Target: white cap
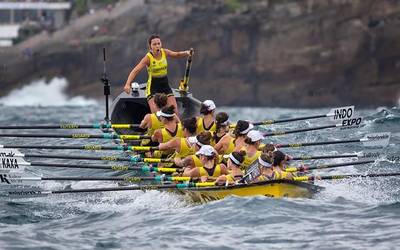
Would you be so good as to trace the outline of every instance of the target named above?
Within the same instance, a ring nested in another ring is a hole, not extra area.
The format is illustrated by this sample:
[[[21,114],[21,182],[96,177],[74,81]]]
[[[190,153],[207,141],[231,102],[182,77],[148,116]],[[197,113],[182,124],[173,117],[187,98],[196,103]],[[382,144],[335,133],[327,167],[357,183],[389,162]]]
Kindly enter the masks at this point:
[[[215,155],[215,151],[213,147],[209,145],[204,145],[204,147],[203,145],[197,153],[196,151],[196,155],[212,156]]]
[[[256,142],[261,140],[265,138],[264,137],[261,132],[260,132],[256,130],[252,130],[247,133],[247,137],[249,137],[250,138],[252,142]]]
[[[216,109],[216,107],[215,103],[211,100],[205,100],[202,104],[206,106],[208,111],[211,111]]]

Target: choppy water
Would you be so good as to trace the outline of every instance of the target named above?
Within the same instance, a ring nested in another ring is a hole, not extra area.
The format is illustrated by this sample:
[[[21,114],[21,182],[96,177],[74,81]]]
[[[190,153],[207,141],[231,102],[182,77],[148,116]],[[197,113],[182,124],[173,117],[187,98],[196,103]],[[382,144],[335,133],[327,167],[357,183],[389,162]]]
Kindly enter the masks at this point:
[[[387,177],[372,179],[356,179],[337,181],[318,181],[317,184],[327,188],[313,199],[273,199],[265,197],[230,198],[201,205],[188,203],[177,195],[155,191],[144,192],[140,191],[114,192],[91,194],[73,194],[14,200],[2,200],[0,204],[0,249],[23,249],[27,248],[48,249],[133,249],[297,249],[301,248],[314,249],[398,249],[400,244],[400,178]],[[385,150],[390,155],[399,155],[400,129],[400,110],[396,108],[380,108],[376,110],[364,110],[359,113],[366,117],[367,126],[354,130],[328,130],[274,137],[267,140],[281,143],[304,142],[362,137],[365,133],[389,131],[393,133],[390,144]],[[48,124],[70,121],[81,123],[96,123],[104,117],[102,106],[18,107],[0,106],[0,125],[23,124]],[[266,108],[221,108],[231,114],[233,121],[242,118],[257,120],[268,118],[284,118],[327,113],[328,109],[317,110]],[[382,160],[373,165],[340,168],[317,172],[321,174],[335,174],[389,172],[399,171],[399,164]],[[301,153],[315,154],[348,153],[359,152],[365,149],[359,143],[345,145],[319,146],[300,149],[287,149],[286,152],[295,156]],[[47,176],[110,176],[116,173],[99,170],[82,170],[35,168],[33,172]],[[75,188],[116,185],[108,182],[60,182],[46,181],[40,185],[46,189],[61,189],[69,185]],[[328,119],[319,119],[273,126],[264,129],[280,130],[328,124]],[[0,138],[0,144],[18,143],[23,144],[60,144],[60,139],[22,139]],[[331,163],[348,161],[352,159],[317,160],[315,163]],[[86,144],[79,140],[63,139],[62,144]],[[24,152],[60,153],[54,150],[20,150]],[[30,159],[34,161],[65,162],[67,160]],[[62,153],[89,154],[75,150],[64,151]],[[108,143],[100,140],[90,140],[97,143]],[[82,163],[85,161],[69,161]],[[45,133],[50,131],[35,131]],[[96,132],[87,130],[83,132]]]

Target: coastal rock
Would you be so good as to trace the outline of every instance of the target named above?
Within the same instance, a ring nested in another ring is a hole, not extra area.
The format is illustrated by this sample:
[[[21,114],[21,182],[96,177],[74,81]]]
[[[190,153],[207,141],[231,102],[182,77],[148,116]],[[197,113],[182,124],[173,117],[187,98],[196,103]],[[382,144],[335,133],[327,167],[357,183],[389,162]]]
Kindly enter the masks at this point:
[[[112,91],[114,96],[120,92],[132,67],[143,57],[146,51],[146,39],[152,33],[161,34],[165,47],[175,50],[195,48],[190,84],[190,90],[201,99],[216,99],[218,105],[260,105],[290,107],[314,107],[353,104],[366,107],[371,106],[396,104],[400,96],[400,77],[398,73],[400,65],[400,5],[395,1],[352,0],[250,1],[217,0],[201,1],[167,1],[122,1],[111,11],[99,10],[93,15],[86,15],[73,21],[65,28],[52,34],[42,33],[10,49],[0,49],[2,96],[34,79],[45,77],[65,76],[70,84],[67,93],[98,97],[102,95],[101,77],[103,69],[102,60],[102,47],[107,49],[107,72],[112,84]],[[185,60],[169,60],[170,85],[177,86],[184,71]],[[136,81],[146,82],[146,73],[142,72]]]

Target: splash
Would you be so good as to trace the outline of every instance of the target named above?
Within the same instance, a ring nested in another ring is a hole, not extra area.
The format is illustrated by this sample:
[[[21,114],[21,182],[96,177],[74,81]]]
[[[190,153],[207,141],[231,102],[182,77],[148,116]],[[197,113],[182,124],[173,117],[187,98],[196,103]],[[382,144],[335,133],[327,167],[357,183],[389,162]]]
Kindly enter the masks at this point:
[[[0,104],[8,106],[82,106],[95,105],[98,103],[96,101],[91,99],[87,99],[81,96],[71,97],[73,98],[68,97],[64,92],[65,88],[69,85],[65,78],[56,78],[51,79],[48,83],[42,79],[35,81],[19,89],[11,91],[9,95],[0,99]]]

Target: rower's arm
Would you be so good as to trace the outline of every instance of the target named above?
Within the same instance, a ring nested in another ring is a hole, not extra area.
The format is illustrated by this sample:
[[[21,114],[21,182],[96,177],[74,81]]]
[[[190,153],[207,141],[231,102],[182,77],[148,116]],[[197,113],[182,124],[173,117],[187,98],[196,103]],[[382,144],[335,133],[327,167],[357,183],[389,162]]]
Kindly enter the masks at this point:
[[[141,60],[132,70],[129,75],[124,87],[124,91],[128,93],[129,95],[131,89],[130,85],[136,77],[141,70],[148,65],[149,65],[150,61],[148,57],[149,56],[144,56]]]
[[[141,122],[139,126],[140,128],[145,129],[149,128],[151,124],[150,123],[150,114],[146,114],[146,115],[142,121]]]
[[[180,58],[185,57],[190,55],[190,50],[181,51],[177,52],[167,49],[164,49],[165,52],[167,56],[174,58]]]
[[[178,147],[179,149],[180,138],[176,138],[174,139],[169,141],[165,143],[160,143],[159,148],[159,150],[163,151],[173,149],[176,151]]]
[[[215,150],[220,154],[221,154],[225,151],[226,139],[226,134],[214,147]]]
[[[152,136],[151,139],[153,142],[162,142],[162,136],[161,129],[157,129]]]

